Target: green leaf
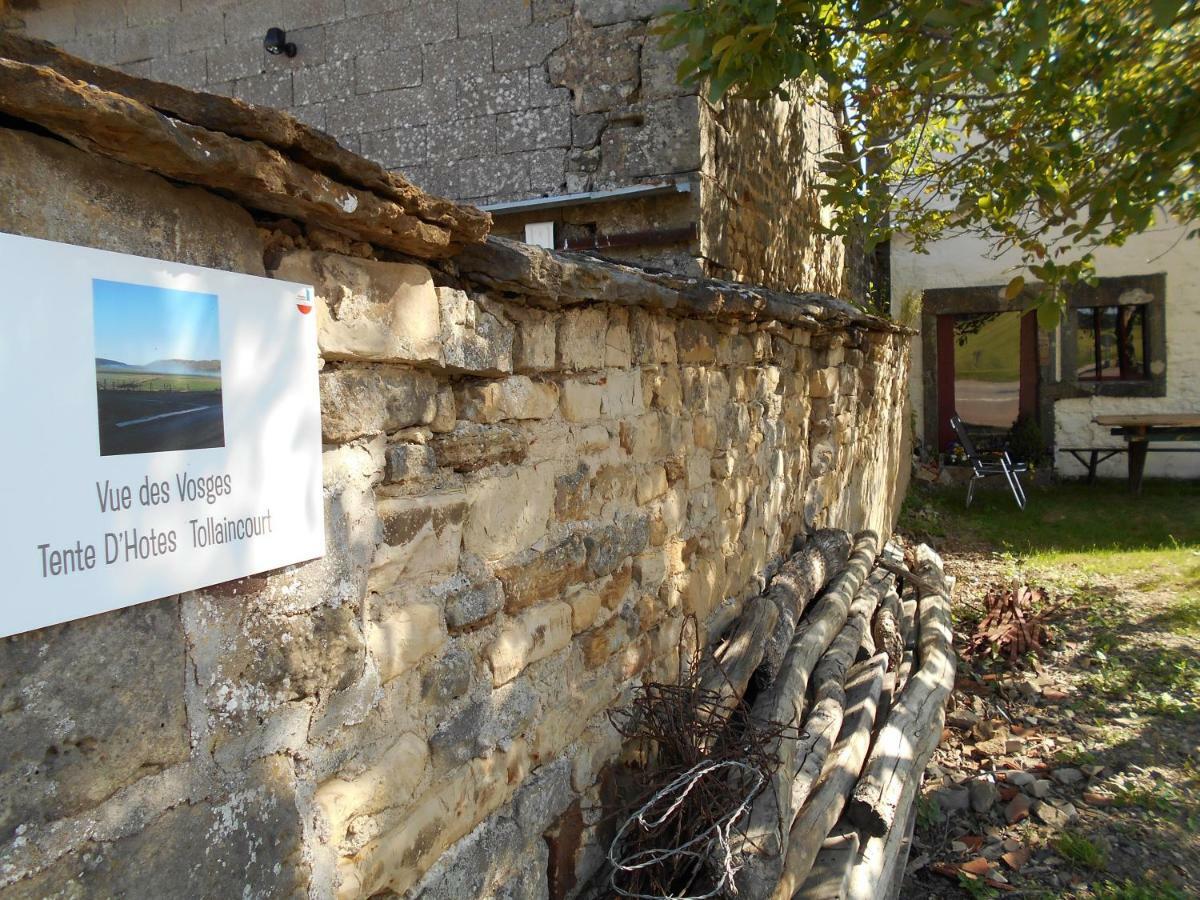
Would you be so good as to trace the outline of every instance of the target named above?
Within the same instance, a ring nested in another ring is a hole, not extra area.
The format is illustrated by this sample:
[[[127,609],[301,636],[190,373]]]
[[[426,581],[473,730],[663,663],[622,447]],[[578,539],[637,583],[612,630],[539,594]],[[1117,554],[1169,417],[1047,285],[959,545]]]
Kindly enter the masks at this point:
[[[1042,330],[1050,331],[1056,328],[1061,320],[1062,310],[1058,303],[1051,299],[1041,301],[1037,307],[1036,312],[1038,325]]]
[[[1018,275],[1011,280],[1004,290],[1004,298],[1009,301],[1015,300],[1019,296],[1025,285],[1025,280],[1023,276]]]
[[[737,38],[735,35],[726,35],[715,42],[712,47],[711,56],[714,58],[722,54],[725,50],[729,48],[736,42]]]
[[[712,78],[709,85],[708,94],[708,99],[710,103],[717,104],[738,77],[740,73],[736,69],[723,75],[718,75]]]
[[[1170,26],[1174,21],[1182,5],[1183,0],[1151,0],[1151,10],[1154,23],[1157,28],[1164,29]]]

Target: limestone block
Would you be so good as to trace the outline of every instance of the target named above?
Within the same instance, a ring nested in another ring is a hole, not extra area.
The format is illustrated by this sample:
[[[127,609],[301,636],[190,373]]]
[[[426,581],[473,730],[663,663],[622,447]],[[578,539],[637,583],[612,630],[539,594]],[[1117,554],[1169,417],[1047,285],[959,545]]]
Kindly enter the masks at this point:
[[[605,425],[595,424],[577,428],[574,433],[578,451],[582,453],[595,454],[609,449],[612,445],[612,435]]]
[[[303,829],[298,812],[292,760],[280,754],[246,767],[237,783],[192,803],[180,803],[158,816],[141,829],[106,842],[87,841],[32,877],[6,886],[5,896],[27,900],[51,897],[243,897],[258,900],[279,896],[296,896],[306,894],[309,870],[304,858]]]
[[[425,873],[410,894],[415,900],[458,900],[498,896],[495,884],[509,877],[514,870],[520,871],[538,856],[530,851],[529,842],[515,821],[504,814],[503,807],[441,855]]]
[[[342,367],[322,372],[320,378],[322,433],[326,443],[342,443],[358,437],[392,432],[415,425],[424,425],[432,422],[437,412],[437,381],[427,372],[394,368],[366,368]]]
[[[644,514],[635,514],[622,517],[610,525],[599,528],[585,536],[584,540],[588,555],[588,565],[595,577],[611,574],[629,557],[644,550],[648,543],[648,517]]]
[[[497,688],[483,698],[472,702],[438,728],[431,737],[429,743],[432,759],[438,771],[443,771],[489,753],[498,745],[511,743],[524,731],[533,719],[536,712],[537,699],[527,680],[522,679]]]
[[[542,419],[551,416],[558,405],[558,391],[555,385],[542,382],[535,382],[526,376],[518,375],[495,381],[471,383],[462,387],[456,395],[459,405],[459,414],[461,418],[487,424],[508,420]]]
[[[6,801],[0,805],[0,840],[9,841],[16,826],[39,824],[83,812],[135,781],[187,760],[190,742],[185,711],[186,647],[177,598],[169,598],[7,638],[0,647],[0,697],[5,725],[0,731],[0,751],[5,762],[0,769],[0,786]]]
[[[435,433],[444,433],[450,431],[454,428],[457,417],[457,407],[453,390],[450,385],[440,385],[437,392],[435,415],[429,426],[431,431]]]
[[[470,650],[460,646],[450,646],[440,657],[427,665],[421,679],[420,694],[423,702],[434,705],[445,705],[470,691],[475,663],[474,655]]]
[[[650,373],[652,397],[651,402],[654,408],[672,414],[679,414],[684,409],[679,369],[671,367],[656,372]]]
[[[594,624],[599,615],[602,605],[600,594],[591,586],[577,588],[569,593],[567,597],[567,603],[571,606],[572,616],[572,629],[576,633],[586,630]]]
[[[669,487],[665,466],[655,464],[651,464],[640,471],[637,476],[637,486],[636,490],[637,502],[639,506],[644,506],[665,495]]]
[[[681,576],[682,584],[681,590],[685,612],[695,615],[700,622],[704,622],[722,598],[721,593],[720,575],[715,564],[709,558],[695,557],[688,566],[688,570]]]
[[[440,314],[440,337],[445,365],[458,371],[498,375],[513,372],[514,327],[485,309],[478,299],[469,296],[463,291],[446,287],[437,287],[436,293]]]
[[[839,374],[837,368],[823,368],[812,372],[810,376],[809,389],[810,396],[815,399],[835,397],[839,382]]]
[[[23,131],[0,129],[0,231],[53,241],[262,276],[262,243],[250,214],[241,207],[204,190],[177,186],[159,176],[78,150],[64,142]]]
[[[696,416],[692,421],[694,443],[697,448],[711,450],[715,448],[717,427],[716,419],[711,416]]]
[[[494,684],[498,686],[511,681],[529,665],[566,647],[572,638],[572,608],[566,603],[558,602],[535,607],[504,623],[495,640],[486,651],[492,670]]]
[[[461,472],[470,472],[493,465],[508,465],[522,462],[528,454],[529,442],[523,433],[516,427],[504,424],[490,425],[472,423],[463,421],[457,423],[451,431],[436,435],[429,441],[440,465]]]
[[[610,575],[596,581],[591,585],[599,594],[602,606],[611,611],[617,609],[624,601],[628,595],[632,584],[632,565],[625,565]]]
[[[557,520],[563,522],[572,521],[587,518],[591,493],[591,472],[586,463],[580,463],[574,471],[555,477],[555,492],[554,515]]]
[[[622,616],[614,616],[604,624],[580,635],[577,639],[581,649],[585,663],[590,668],[597,668],[605,662],[624,645],[631,635],[630,624]]]
[[[713,364],[716,360],[716,350],[717,336],[714,327],[708,323],[695,320],[685,319],[678,322],[675,335],[679,362],[703,365]]]
[[[640,554],[634,558],[632,572],[635,582],[642,591],[649,592],[656,591],[666,578],[667,572],[667,562],[663,551],[653,551]]]
[[[371,841],[353,858],[343,860],[339,865],[338,897],[345,899],[372,896],[387,890],[399,894],[405,893],[441,854],[507,800],[527,769],[529,751],[523,742],[515,742],[508,750],[494,754],[490,760],[477,760],[448,775],[444,781],[421,798],[405,816],[398,826]]]
[[[642,389],[642,380],[639,371],[611,369],[606,372],[606,376],[601,397],[601,414],[607,418],[616,418],[637,415],[643,412],[645,407]]]
[[[563,381],[560,395],[563,418],[573,422],[591,422],[600,418],[603,400],[606,392],[606,386],[586,380],[571,378]]]
[[[602,368],[605,364],[608,319],[603,307],[568,309],[562,313],[559,320],[557,338],[557,363],[559,368],[567,370]]]
[[[661,416],[657,413],[647,413],[634,419],[622,421],[620,427],[620,437],[621,445],[630,455],[633,461],[639,463],[647,463],[659,461],[669,446],[664,440]]]
[[[632,342],[629,326],[629,311],[624,309],[614,309],[610,311],[605,343],[605,358],[604,365],[611,368],[628,368],[632,363]]]
[[[528,836],[531,842],[541,840],[543,834],[563,812],[572,801],[571,786],[572,762],[564,757],[538,766],[522,784],[513,797],[514,818],[524,834]]]
[[[587,576],[587,552],[583,538],[573,533],[546,549],[529,549],[506,558],[498,563],[493,571],[504,587],[506,610],[510,613],[518,612],[549,598],[560,596],[567,587]]]
[[[398,598],[391,601],[385,601],[379,613],[381,619],[369,625],[367,636],[369,647],[376,660],[381,679],[385,683],[415,667],[420,661],[440,648],[448,640],[442,622],[442,610],[438,604],[429,602],[405,602]]]
[[[637,472],[633,466],[622,464],[614,464],[601,467],[593,479],[591,487],[591,505],[593,512],[598,512],[599,516],[607,516],[636,505]]]
[[[397,803],[398,798],[411,797],[428,776],[429,754],[426,742],[413,733],[403,735],[362,771],[355,773],[342,773],[320,784],[315,791],[313,801],[329,830],[330,841],[336,846],[345,839],[348,826],[356,817],[369,816]]]
[[[445,600],[445,614],[448,628],[453,632],[482,626],[491,620],[504,605],[504,595],[501,583],[496,578],[486,578],[479,582],[468,582],[464,577],[461,584],[455,583],[453,588]]]
[[[552,470],[547,463],[535,467],[518,469],[508,474],[481,478],[467,484],[466,493],[469,510],[463,534],[463,545],[469,551],[489,560],[494,560],[530,547],[546,533],[549,515],[554,499]]]
[[[630,309],[630,330],[633,365],[674,364],[678,361],[676,339],[672,321],[640,308]]]
[[[516,330],[513,351],[515,371],[524,373],[548,371],[556,368],[556,349],[557,331],[554,316],[539,310],[522,308],[509,310],[509,316],[515,322]]]
[[[607,715],[600,715],[591,720],[579,739],[579,751],[575,754],[572,776],[572,785],[577,792],[583,792],[595,784],[603,767],[616,758],[622,749],[622,739],[620,734],[613,726]]]
[[[531,742],[532,752],[534,760],[552,758],[560,754],[562,750],[576,740],[587,724],[596,714],[612,705],[618,694],[618,689],[613,671],[602,666],[582,682],[564,685],[557,703],[548,710],[537,726]]]
[[[316,302],[319,348],[324,359],[384,362],[441,362],[438,300],[429,271],[424,266],[356,258],[334,253],[293,250],[284,254],[272,276],[279,279],[313,285]]]
[[[456,570],[463,539],[463,522],[470,496],[459,491],[409,497],[383,498],[377,504],[382,541],[376,551],[369,577],[369,586],[376,591],[384,591],[401,578],[410,579],[433,574],[450,574]]]
[[[388,445],[386,452],[387,467],[384,481],[390,483],[400,483],[425,477],[433,473],[436,467],[436,461],[432,448],[411,442]]]

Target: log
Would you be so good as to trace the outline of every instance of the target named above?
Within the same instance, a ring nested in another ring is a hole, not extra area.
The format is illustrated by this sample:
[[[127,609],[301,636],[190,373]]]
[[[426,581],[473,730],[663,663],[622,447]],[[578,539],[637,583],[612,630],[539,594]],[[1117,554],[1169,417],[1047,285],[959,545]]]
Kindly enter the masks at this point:
[[[880,651],[888,653],[889,669],[894,669],[900,664],[904,648],[904,639],[901,623],[902,612],[898,595],[893,586],[885,594],[872,623],[871,632],[875,647]]]
[[[846,708],[837,742],[808,801],[801,810],[791,828],[781,877],[771,896],[779,900],[786,900],[806,881],[825,840],[836,823],[861,771],[868,752],[887,660],[886,655],[880,654],[855,666],[846,683]]]
[[[896,900],[901,885],[916,814],[916,800],[922,781],[921,772],[905,784],[898,802],[895,824],[885,835],[872,836],[860,842],[859,855],[850,871],[844,894],[845,900]],[[925,738],[925,746],[919,749],[928,757],[936,747],[938,736],[930,735]]]
[[[918,781],[940,738],[945,713],[944,706],[953,686],[956,662],[953,650],[949,602],[943,583],[941,560],[930,548],[922,545],[917,548],[918,572],[929,589],[922,589],[918,598],[919,633],[916,659],[920,664],[880,731],[863,775],[846,810],[847,820],[871,836],[883,836],[894,825],[906,785]]]
[[[701,689],[718,693],[721,701],[712,711],[728,717],[737,705],[768,650],[781,617],[796,617],[834,572],[833,565],[845,561],[848,536],[839,530],[823,530],[815,533],[779,570],[766,593],[751,599],[736,622],[733,633],[718,653],[716,666],[701,679]],[[789,633],[795,628],[793,620]]]
[[[849,830],[837,837],[828,839],[821,849],[809,874],[802,886],[793,896],[793,900],[841,900],[845,895],[853,867],[859,855],[860,835],[855,831]]]
[[[918,604],[916,595],[911,595],[901,600],[901,629],[904,640],[905,650],[915,650],[917,642],[917,627],[916,623]]]
[[[734,632],[718,653],[715,666],[702,677],[701,688],[718,694],[717,703],[707,709],[707,716],[728,718],[741,701],[750,680],[760,663],[767,639],[775,625],[779,615],[778,607],[764,594],[752,599],[737,621]]]
[[[766,645],[762,670],[759,674],[762,684],[770,684],[776,678],[791,643],[796,626],[806,607],[834,575],[846,566],[851,548],[850,535],[841,529],[822,529],[811,534],[801,548],[775,576],[768,595],[779,608],[780,615],[775,628]]]
[[[904,565],[886,557],[880,557],[879,565],[903,581],[913,584],[920,592],[932,592],[937,591],[942,592],[946,599],[949,600],[949,588],[942,579],[944,575],[940,576],[938,580],[934,581],[927,580],[925,574],[914,572]]]
[[[801,622],[779,678],[756,701],[751,711],[759,718],[780,722],[804,723],[799,738],[782,737],[775,752],[779,763],[767,787],[756,797],[747,818],[744,833],[743,865],[737,876],[739,890],[756,897],[768,896],[782,873],[786,838],[796,813],[808,795],[837,736],[843,714],[845,673],[857,654],[865,629],[886,585],[879,577],[864,583],[857,573],[867,568],[874,557],[877,539],[873,532],[864,532],[859,538],[846,570],[835,578],[828,591]],[[813,673],[819,686],[811,712],[805,717],[806,696]],[[853,604],[846,593],[854,587]]]

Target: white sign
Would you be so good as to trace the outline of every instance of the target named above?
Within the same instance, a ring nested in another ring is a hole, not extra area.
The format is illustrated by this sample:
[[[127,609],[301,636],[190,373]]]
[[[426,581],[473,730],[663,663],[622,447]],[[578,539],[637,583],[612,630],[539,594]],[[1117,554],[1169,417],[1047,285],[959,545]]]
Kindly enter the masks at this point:
[[[0,636],[91,615],[317,557],[324,553],[316,328],[311,289],[303,285],[9,235],[0,233],[0,398],[4,408],[0,463],[5,513],[0,518]]]

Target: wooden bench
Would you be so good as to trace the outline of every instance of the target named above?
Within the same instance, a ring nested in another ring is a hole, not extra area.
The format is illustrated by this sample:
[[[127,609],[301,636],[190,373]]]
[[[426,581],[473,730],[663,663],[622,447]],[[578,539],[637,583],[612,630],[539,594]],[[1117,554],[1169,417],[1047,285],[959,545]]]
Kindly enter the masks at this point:
[[[1082,465],[1087,468],[1086,484],[1091,484],[1095,482],[1098,465],[1114,456],[1129,452],[1129,446],[1120,447],[1062,447],[1056,448],[1057,452],[1069,453]],[[1153,446],[1146,446],[1146,452],[1188,453],[1200,452],[1200,447],[1192,448],[1184,448]],[[1087,460],[1081,454],[1088,454]]]
[[[1131,415],[1101,415],[1093,418],[1093,423],[1110,428],[1110,435],[1123,437],[1126,443],[1125,452],[1129,453],[1128,474],[1129,487],[1133,493],[1140,494],[1146,456],[1148,452],[1200,452],[1200,447],[1150,447],[1151,443],[1200,441],[1200,414],[1188,412],[1174,413],[1155,413]],[[1121,450],[1104,446],[1104,448],[1078,448],[1080,452],[1089,452],[1095,461],[1100,453],[1108,454],[1105,459]],[[1089,481],[1094,480],[1096,461],[1089,468]]]

